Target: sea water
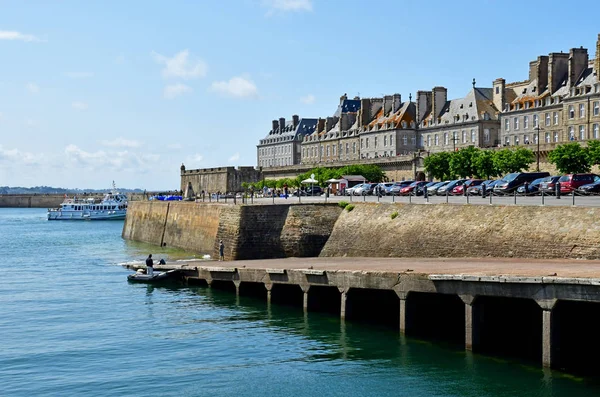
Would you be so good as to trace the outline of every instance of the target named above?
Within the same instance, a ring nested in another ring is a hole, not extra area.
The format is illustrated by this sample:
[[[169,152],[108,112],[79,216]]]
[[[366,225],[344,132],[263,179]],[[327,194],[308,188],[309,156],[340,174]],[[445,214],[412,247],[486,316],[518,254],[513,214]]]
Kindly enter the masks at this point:
[[[264,300],[239,297],[227,292],[198,287],[164,288],[127,283],[128,272],[119,264],[144,260],[148,253],[168,261],[191,258],[192,254],[124,241],[121,237],[123,221],[47,221],[44,209],[0,209],[0,250],[2,261],[0,289],[0,396],[401,396],[600,396],[600,386],[595,381],[546,370],[535,364],[528,364],[472,354],[461,349],[400,337],[397,330],[341,321],[335,316],[312,313],[304,314],[301,309],[275,305],[268,306]]]

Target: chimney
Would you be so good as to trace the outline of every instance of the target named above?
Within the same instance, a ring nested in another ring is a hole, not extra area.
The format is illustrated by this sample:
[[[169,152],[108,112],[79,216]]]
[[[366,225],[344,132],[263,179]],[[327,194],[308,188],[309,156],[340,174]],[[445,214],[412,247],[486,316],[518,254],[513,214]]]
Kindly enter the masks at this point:
[[[279,118],[279,133],[282,133],[284,131],[285,127],[285,118]]]
[[[589,59],[587,50],[580,46],[579,50],[574,48],[570,50],[569,57],[568,74],[569,72],[569,86],[572,87],[576,84],[577,80],[583,72],[588,66]]]
[[[394,113],[398,111],[400,109],[401,105],[401,95],[397,93],[393,95],[393,101],[392,112]]]
[[[432,94],[432,112],[435,118],[439,117],[441,111],[447,101],[447,89],[444,87],[438,87],[433,87]]]
[[[383,102],[384,116],[387,116],[390,112],[392,108],[393,104],[393,97],[390,95],[386,95],[385,97],[384,95]]]
[[[343,94],[340,98],[340,105],[342,105],[344,100],[348,99],[347,98],[347,94],[345,92],[344,95]]]
[[[297,115],[293,115],[292,117],[293,121],[293,125],[294,129],[298,126],[299,122],[299,116]]]
[[[371,118],[371,103],[370,99],[366,98],[362,99],[361,100],[361,106],[359,112],[359,128],[365,126],[369,123],[369,121]]]
[[[498,111],[503,112],[505,107],[506,102],[505,91],[505,79],[499,78],[493,81],[493,90],[492,97],[494,105]],[[530,71],[531,73],[531,68]]]
[[[317,133],[319,133],[323,131],[325,127],[325,119],[319,118],[318,118],[316,130]]]
[[[536,89],[536,93],[539,95],[544,89],[548,83],[548,56],[540,56],[534,61],[530,62],[529,67],[529,80],[530,82],[537,79],[538,83]]]
[[[273,120],[272,123],[272,131],[274,134],[277,130],[279,125],[277,120]]]
[[[335,123],[335,121],[334,117],[327,117],[325,121],[325,132],[329,132],[333,127]]]
[[[551,93],[554,93],[560,86],[562,80],[568,72],[569,58],[569,54],[565,54],[561,52],[562,53],[550,53],[548,63],[548,86]]]
[[[417,91],[416,102],[416,111],[417,123],[421,123],[425,117],[425,116],[431,107],[431,103],[432,93],[428,91]]]
[[[600,80],[600,34],[598,34],[598,37],[596,45],[596,53],[594,65],[594,70],[598,79]]]

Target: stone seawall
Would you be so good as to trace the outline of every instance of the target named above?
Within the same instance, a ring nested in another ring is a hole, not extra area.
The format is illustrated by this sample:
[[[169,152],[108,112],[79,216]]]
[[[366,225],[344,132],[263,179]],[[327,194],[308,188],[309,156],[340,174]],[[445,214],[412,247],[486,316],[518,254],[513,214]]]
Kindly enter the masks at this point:
[[[0,195],[0,208],[57,208],[64,201],[64,195]]]
[[[572,207],[496,206],[470,205],[383,205],[382,204],[356,204],[352,212],[345,211],[341,214],[320,256],[391,257],[494,257],[600,259],[600,208]],[[395,219],[390,219],[393,212],[399,213]]]
[[[130,202],[122,236],[126,239],[180,248],[202,254],[209,254],[217,258],[219,241],[224,240],[226,260],[318,256],[330,235],[342,209],[335,204],[318,204],[300,205],[296,204],[268,206],[231,205],[211,203],[165,202]]]

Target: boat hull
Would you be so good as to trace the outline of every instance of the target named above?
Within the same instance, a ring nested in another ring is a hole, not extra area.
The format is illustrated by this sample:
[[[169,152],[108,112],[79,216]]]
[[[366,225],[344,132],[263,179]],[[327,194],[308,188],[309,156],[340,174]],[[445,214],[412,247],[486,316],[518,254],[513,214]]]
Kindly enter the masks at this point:
[[[162,283],[175,282],[179,280],[178,274],[178,270],[173,269],[165,272],[157,273],[153,275],[144,274],[136,273],[128,275],[127,280],[133,283],[138,283],[157,284]]]
[[[58,210],[54,211],[49,211],[47,216],[48,220],[124,220],[126,217],[126,212],[122,211],[111,213],[89,213],[78,211],[65,211]]]

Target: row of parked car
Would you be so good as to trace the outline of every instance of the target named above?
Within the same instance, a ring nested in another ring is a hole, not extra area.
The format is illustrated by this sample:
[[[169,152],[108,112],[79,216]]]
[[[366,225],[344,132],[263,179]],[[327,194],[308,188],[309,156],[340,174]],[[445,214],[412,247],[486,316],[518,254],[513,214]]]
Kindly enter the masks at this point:
[[[516,193],[522,195],[530,195],[541,194],[552,195],[556,194],[556,185],[560,182],[560,194],[569,194],[573,192],[586,195],[600,192],[600,175],[588,173],[583,174],[551,175],[547,172],[520,172],[509,174],[500,179],[494,180],[472,179],[461,179],[445,181],[408,181],[377,183],[364,183],[346,189],[344,194],[357,196],[366,195],[392,195],[401,196],[412,195],[421,196],[426,190],[428,195],[481,195],[488,194],[503,195]]]

